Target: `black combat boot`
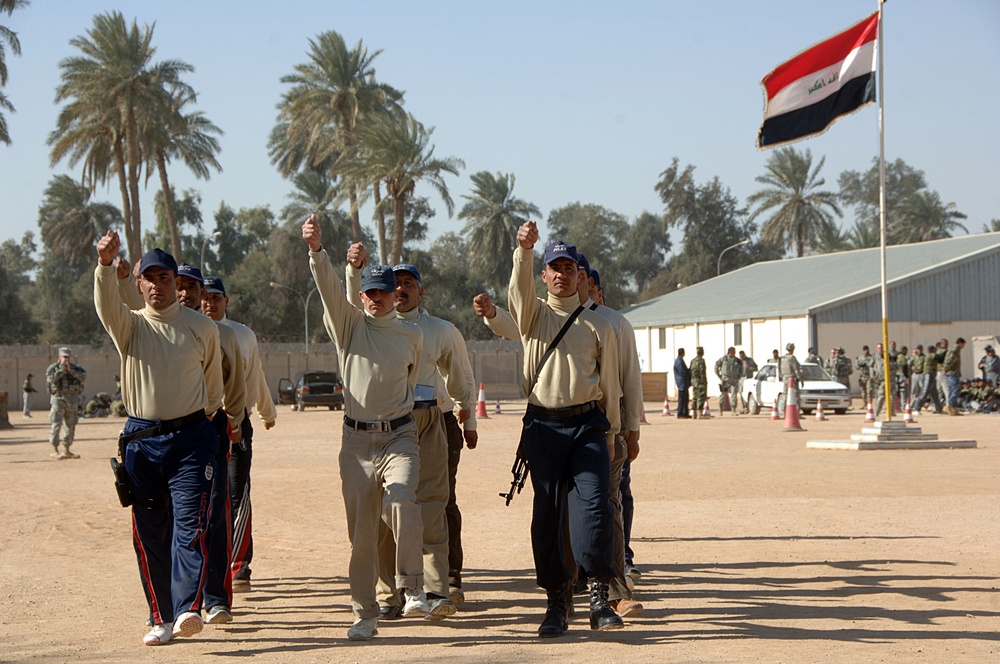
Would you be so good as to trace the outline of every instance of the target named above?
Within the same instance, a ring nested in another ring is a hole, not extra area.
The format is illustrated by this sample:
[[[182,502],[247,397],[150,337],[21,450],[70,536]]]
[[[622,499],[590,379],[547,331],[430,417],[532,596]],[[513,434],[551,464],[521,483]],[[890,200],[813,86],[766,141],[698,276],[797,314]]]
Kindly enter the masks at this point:
[[[547,609],[543,620],[538,630],[538,636],[544,638],[552,638],[560,636],[567,630],[567,615],[566,592],[564,588],[556,591],[547,591]]]
[[[625,626],[622,618],[613,610],[609,603],[608,597],[609,591],[609,578],[590,578],[590,625],[592,630],[606,630],[621,629]]]

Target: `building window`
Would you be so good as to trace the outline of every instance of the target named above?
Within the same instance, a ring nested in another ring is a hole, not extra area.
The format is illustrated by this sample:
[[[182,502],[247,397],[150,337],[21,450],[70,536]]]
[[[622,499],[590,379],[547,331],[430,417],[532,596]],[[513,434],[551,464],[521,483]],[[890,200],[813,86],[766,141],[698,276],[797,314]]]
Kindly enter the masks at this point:
[[[659,349],[666,349],[666,328],[658,328],[659,338]]]
[[[735,323],[733,326],[733,339],[734,337],[733,346],[743,346],[742,335],[742,323]]]

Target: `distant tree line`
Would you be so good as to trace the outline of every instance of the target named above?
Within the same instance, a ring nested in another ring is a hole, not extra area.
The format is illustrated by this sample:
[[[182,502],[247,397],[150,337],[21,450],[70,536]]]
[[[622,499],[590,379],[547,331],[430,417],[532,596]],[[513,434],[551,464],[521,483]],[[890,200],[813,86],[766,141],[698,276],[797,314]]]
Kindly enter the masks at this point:
[[[405,260],[421,267],[428,310],[457,324],[468,339],[492,337],[471,311],[471,297],[485,289],[504,303],[518,225],[544,215],[535,204],[515,196],[515,174],[483,171],[471,174],[471,188],[456,211],[464,228],[427,239],[437,213],[424,192],[433,192],[451,216],[457,208],[444,177],[460,175],[462,159],[435,156],[429,129],[404,109],[404,93],[378,80],[373,64],[380,51],[369,52],[360,41],[350,48],[336,31],[325,32],[308,41],[306,60],[281,79],[286,85],[267,144],[273,166],[291,183],[286,204],[276,214],[266,203],[237,206],[224,202],[205,220],[198,190],[175,191],[168,174],[179,163],[204,180],[222,167],[218,159],[220,129],[194,108],[198,95],[182,78],[194,68],[180,60],[154,61],[153,29],[112,12],[95,16],[91,30],[70,42],[80,53],[63,60],[56,102],[64,104],[49,140],[53,167],[64,161],[78,173],[52,176],[38,210],[40,253],[33,233],[0,244],[0,343],[100,343],[105,340],[91,301],[96,238],[110,227],[123,231],[131,263],[153,246],[168,248],[177,257],[225,279],[233,317],[253,327],[262,341],[301,342],[305,304],[312,341],[326,340],[299,229],[304,218],[315,213],[323,226],[324,243],[336,262],[352,241],[365,241],[372,259],[389,265]],[[600,273],[609,305],[620,308],[755,262],[877,246],[879,242],[878,167],[841,173],[837,192],[824,188],[823,158],[814,163],[811,152],[787,147],[773,151],[758,182],[764,186],[741,203],[717,177],[699,183],[693,167],[673,159],[653,185],[664,207],[631,218],[591,202],[571,202],[548,213],[549,240],[559,237],[576,244]],[[923,173],[900,160],[887,164],[888,242],[905,243],[945,238],[962,230],[964,215],[928,187]],[[154,222],[144,230],[139,211],[140,187],[155,175]],[[93,199],[96,188],[117,184],[122,207]],[[847,208],[853,212],[854,225],[845,231],[839,221]],[[370,202],[373,218],[363,221],[359,211]],[[998,219],[983,230],[1000,230]],[[681,238],[675,252],[670,235]]]

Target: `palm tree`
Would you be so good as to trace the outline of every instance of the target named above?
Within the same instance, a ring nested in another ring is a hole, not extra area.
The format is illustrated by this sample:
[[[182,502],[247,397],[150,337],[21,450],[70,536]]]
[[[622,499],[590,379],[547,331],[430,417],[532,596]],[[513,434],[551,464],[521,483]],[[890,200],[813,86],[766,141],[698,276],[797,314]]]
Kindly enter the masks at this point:
[[[464,162],[457,158],[434,158],[434,147],[427,144],[434,128],[428,130],[408,113],[401,121],[389,114],[384,114],[358,128],[358,159],[345,160],[338,168],[344,177],[348,187],[353,184],[359,189],[366,189],[380,180],[385,185],[386,195],[381,204],[391,206],[394,218],[392,243],[389,255],[389,264],[399,263],[402,253],[406,203],[413,195],[417,182],[424,181],[436,190],[446,205],[449,215],[453,214],[454,206],[443,177],[443,173],[457,175],[460,168],[464,168]]]
[[[282,77],[281,82],[292,85],[279,104],[278,122],[271,134],[269,149],[272,161],[286,178],[302,168],[323,171],[345,157],[352,160],[356,147],[356,132],[359,121],[372,114],[388,108],[398,107],[402,94],[389,86],[375,82],[372,62],[382,51],[369,53],[360,40],[352,49],[348,49],[342,36],[334,31],[327,31],[310,40],[309,62],[295,66],[295,73]],[[361,239],[357,184],[350,183],[347,192],[351,207],[353,233],[356,241]]]
[[[145,26],[140,30],[135,21],[128,27],[120,11],[94,16],[94,24],[85,37],[75,37],[69,42],[83,54],[61,60],[61,82],[57,89],[56,102],[71,100],[62,110],[56,130],[50,135],[49,142],[53,146],[52,159],[57,162],[63,154],[73,154],[80,158],[86,157],[91,179],[105,180],[113,163],[119,179],[127,212],[125,228],[130,260],[137,261],[142,252],[142,241],[139,196],[139,178],[144,159],[141,142],[146,127],[162,122],[170,105],[170,93],[191,92],[189,87],[180,80],[181,73],[192,71],[192,66],[178,60],[151,62],[156,50],[151,44],[153,27]]]
[[[170,107],[166,109],[162,118],[151,118],[146,127],[143,143],[159,175],[164,204],[164,210],[170,234],[171,252],[179,262],[182,258],[179,233],[173,207],[173,196],[167,173],[167,165],[172,159],[179,158],[185,163],[195,176],[206,180],[210,178],[210,167],[221,172],[222,168],[215,155],[220,151],[219,143],[215,136],[224,133],[199,111],[184,113],[184,106],[195,101],[196,97],[192,92],[182,87],[172,96]],[[152,169],[147,165],[147,181]]]
[[[467,236],[472,256],[483,272],[482,276],[489,284],[501,291],[509,279],[510,267],[510,257],[517,245],[517,229],[532,216],[537,217],[542,214],[537,206],[514,196],[513,191],[516,179],[513,174],[490,173],[484,170],[471,175],[473,186],[472,194],[463,196],[468,201],[458,214],[458,218],[467,220],[462,232]]]
[[[41,238],[49,253],[58,260],[75,265],[87,265],[93,261],[93,247],[106,230],[120,226],[122,219],[121,212],[111,204],[91,202],[92,190],[75,182],[69,175],[57,175],[51,179],[44,193],[44,198],[40,207],[38,220]]]
[[[280,215],[283,222],[288,223],[301,223],[307,217],[313,214],[326,214],[331,202],[336,196],[337,191],[332,177],[326,173],[307,170],[296,173],[292,179],[294,190],[287,195],[289,202],[281,211]]]
[[[863,219],[857,219],[851,230],[847,232],[846,237],[851,249],[861,249],[879,247],[881,243],[881,232],[880,227],[869,222]]]
[[[19,40],[16,33],[4,26],[0,25],[0,110],[14,112],[14,108],[2,91],[8,80],[8,73],[6,62],[5,43],[10,46],[11,52],[15,55],[20,55],[21,51]],[[0,0],[0,11],[6,11],[9,15],[13,13],[14,9],[30,4],[25,0]],[[10,145],[11,141],[3,113],[0,113],[0,142]]]
[[[965,214],[958,211],[954,203],[943,204],[937,192],[921,190],[908,197],[896,208],[894,218],[887,231],[887,241],[893,244],[913,243],[952,237],[952,231],[959,229],[967,233],[967,229],[957,220],[968,218]]]
[[[840,217],[842,213],[837,203],[837,195],[832,192],[818,190],[826,181],[818,176],[826,158],[822,158],[813,169],[811,151],[807,149],[804,154],[789,146],[773,153],[767,162],[765,175],[757,177],[756,181],[770,186],[751,195],[747,204],[758,207],[751,214],[751,220],[770,210],[776,210],[761,227],[761,241],[770,244],[794,248],[798,257],[802,257],[806,248],[815,246],[825,225],[833,224],[833,213]]]

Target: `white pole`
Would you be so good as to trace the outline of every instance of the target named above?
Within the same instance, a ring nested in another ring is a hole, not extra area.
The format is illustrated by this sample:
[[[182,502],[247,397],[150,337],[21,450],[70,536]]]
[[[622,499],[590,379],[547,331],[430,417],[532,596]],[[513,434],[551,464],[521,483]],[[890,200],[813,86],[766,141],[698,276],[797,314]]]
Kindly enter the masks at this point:
[[[879,160],[880,196],[880,248],[881,270],[881,294],[884,384],[887,420],[892,421],[892,403],[891,389],[893,378],[890,373],[890,365],[888,331],[887,273],[886,264],[886,187],[884,125],[884,96],[883,73],[884,68],[883,49],[883,8],[885,0],[879,0],[879,10],[877,48],[878,106]]]

